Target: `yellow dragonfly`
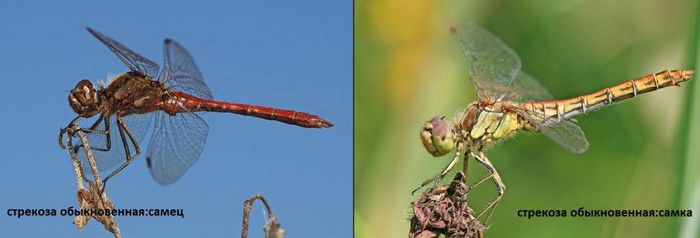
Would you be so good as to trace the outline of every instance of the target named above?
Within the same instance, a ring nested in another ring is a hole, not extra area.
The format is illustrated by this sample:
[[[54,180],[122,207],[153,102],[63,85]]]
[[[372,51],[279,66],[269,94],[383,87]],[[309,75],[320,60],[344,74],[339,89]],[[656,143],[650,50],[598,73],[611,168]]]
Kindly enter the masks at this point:
[[[435,157],[441,157],[455,150],[454,158],[440,173],[422,183],[414,192],[431,183],[436,183],[449,173],[464,153],[464,170],[465,175],[469,157],[473,158],[487,169],[488,175],[473,185],[474,187],[491,178],[495,183],[498,194],[477,217],[478,218],[491,208],[491,215],[503,195],[506,187],[492,163],[483,153],[490,144],[501,139],[509,137],[522,130],[541,133],[572,153],[581,153],[587,150],[589,145],[584,133],[574,122],[574,118],[607,105],[662,88],[679,85],[692,77],[695,73],[690,70],[668,70],[629,81],[588,94],[561,100],[553,100],[549,93],[538,81],[521,70],[521,62],[517,54],[498,38],[486,30],[471,23],[450,28],[451,33],[460,45],[469,66],[470,79],[478,97],[477,101],[471,103],[450,122],[443,116],[436,116],[425,124],[420,134],[422,142],[426,150]]]

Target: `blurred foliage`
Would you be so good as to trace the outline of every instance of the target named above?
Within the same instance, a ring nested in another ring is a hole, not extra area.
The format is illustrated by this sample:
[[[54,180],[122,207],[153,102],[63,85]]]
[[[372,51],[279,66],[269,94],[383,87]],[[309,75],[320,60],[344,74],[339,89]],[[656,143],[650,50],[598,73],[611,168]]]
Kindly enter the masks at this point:
[[[683,121],[680,132],[680,154],[677,161],[678,177],[675,194],[675,206],[690,209],[694,211],[700,211],[700,159],[700,147],[694,145],[700,144],[700,124],[696,123],[700,120],[700,98],[697,93],[700,88],[700,84],[696,80],[687,90],[685,104]],[[696,8],[694,37],[688,44],[690,50],[689,59],[692,65],[695,65],[695,69],[700,69],[700,3]],[[678,220],[675,224],[677,228],[673,234],[674,237],[682,237],[687,238],[700,237],[700,218]]]
[[[444,114],[451,118],[476,97],[469,82],[466,62],[449,33],[449,26],[468,21],[475,22],[498,36],[520,55],[524,70],[534,76],[557,98],[568,98],[667,69],[693,68],[683,62],[688,57],[695,13],[695,2],[689,1],[530,1],[442,0],[438,1],[356,0],[355,5],[355,220],[357,237],[406,237],[409,229],[410,202],[418,197],[409,192],[449,162],[449,157],[433,158],[422,147],[417,135],[423,123],[435,115]],[[517,216],[517,210],[528,209],[671,209],[679,205],[677,185],[683,180],[680,176],[693,172],[679,172],[681,151],[688,148],[679,145],[679,132],[688,130],[682,116],[688,108],[683,106],[686,84],[679,88],[668,88],[604,108],[578,119],[590,143],[590,149],[582,155],[570,154],[540,135],[523,133],[491,148],[487,153],[506,183],[507,190],[491,221],[486,237],[508,237],[534,233],[541,237],[665,237],[678,232],[678,218],[523,218]],[[488,182],[469,194],[474,208],[480,211],[496,194],[495,186]],[[469,175],[472,181],[485,174],[482,168],[472,161]]]

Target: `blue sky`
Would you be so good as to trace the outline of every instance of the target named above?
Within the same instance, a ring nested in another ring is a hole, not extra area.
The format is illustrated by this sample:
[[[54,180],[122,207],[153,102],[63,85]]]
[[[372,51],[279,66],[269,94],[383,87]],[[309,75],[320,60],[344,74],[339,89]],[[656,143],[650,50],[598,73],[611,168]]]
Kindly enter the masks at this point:
[[[124,237],[197,237],[235,237],[239,236],[243,200],[255,194],[264,194],[290,237],[351,237],[352,216],[352,1],[229,1],[201,4],[173,1],[154,3],[148,1],[72,2],[68,5],[49,1],[30,3],[3,1],[0,5],[0,70],[4,89],[1,95],[4,111],[2,119],[2,160],[0,186],[5,190],[0,197],[0,226],[5,237],[111,237],[100,224],[92,221],[82,233],[71,224],[72,217],[8,217],[5,211],[12,208],[40,208],[61,209],[76,205],[74,175],[67,152],[57,146],[56,137],[60,128],[75,116],[67,102],[67,92],[81,79],[102,80],[127,69],[112,53],[84,29],[89,26],[119,41],[136,52],[162,65],[162,40],[167,37],[178,41],[192,54],[213,94],[215,99],[298,110],[318,114],[334,123],[335,127],[322,130],[300,128],[265,120],[228,114],[207,113],[202,116],[211,127],[204,151],[198,160],[179,181],[167,186],[157,185],[147,170],[145,159],[141,157],[110,182],[107,191],[118,208],[184,208],[185,217],[118,217],[117,221]],[[262,237],[263,209],[257,204],[252,212],[250,237]]]

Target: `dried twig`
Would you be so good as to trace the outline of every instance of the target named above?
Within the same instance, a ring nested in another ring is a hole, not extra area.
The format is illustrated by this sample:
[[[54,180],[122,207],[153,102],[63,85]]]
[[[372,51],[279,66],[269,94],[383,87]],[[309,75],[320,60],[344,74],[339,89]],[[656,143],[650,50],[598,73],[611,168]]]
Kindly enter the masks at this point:
[[[411,219],[410,238],[431,238],[443,235],[447,237],[484,237],[485,227],[474,217],[472,209],[468,206],[467,199],[469,188],[466,184],[466,176],[460,171],[456,175],[449,187],[438,187],[430,189],[424,192],[418,200],[412,202],[413,216]]]
[[[61,130],[61,135],[59,138],[59,145],[63,148],[67,148],[71,156],[72,162],[76,176],[78,190],[77,195],[77,199],[80,211],[110,211],[115,208],[113,203],[109,199],[104,189],[104,185],[101,180],[97,169],[96,162],[88,141],[80,127],[76,123],[72,123],[66,128]],[[73,222],[81,232],[91,217],[103,224],[106,230],[111,232],[117,238],[121,237],[120,231],[116,223],[115,217],[110,215],[84,214],[82,213],[75,217]],[[76,146],[73,145],[72,140],[75,135],[81,140],[82,147],[85,151],[87,159],[91,168],[94,178],[93,182],[87,178],[84,173],[81,162],[78,158],[76,150]],[[67,136],[67,146],[63,145],[62,140],[64,132]],[[88,181],[88,189],[84,188],[83,181]]]
[[[244,209],[242,227],[242,231],[241,238],[247,238],[248,228],[249,223],[250,211],[255,200],[260,200],[264,205],[268,215],[267,222],[264,227],[265,237],[268,238],[284,238],[284,231],[281,226],[278,222],[276,217],[273,213],[267,201],[263,196],[258,194],[251,197],[244,202]]]

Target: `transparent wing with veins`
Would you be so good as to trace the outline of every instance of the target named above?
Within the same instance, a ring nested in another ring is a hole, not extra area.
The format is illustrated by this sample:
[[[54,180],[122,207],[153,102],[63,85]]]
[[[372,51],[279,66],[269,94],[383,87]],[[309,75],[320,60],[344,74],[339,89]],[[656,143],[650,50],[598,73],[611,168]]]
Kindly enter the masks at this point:
[[[88,31],[105,45],[126,65],[130,68],[130,70],[139,72],[152,77],[157,77],[159,70],[159,65],[151,61],[132,51],[118,42],[90,28],[87,28]]]
[[[493,98],[506,95],[505,91],[508,91],[515,77],[521,69],[521,62],[517,54],[498,38],[486,30],[473,24],[469,23],[464,25],[454,26],[450,29],[452,34],[462,50],[469,67],[470,78],[473,85],[479,98]]]
[[[549,93],[547,89],[543,86],[534,78],[528,74],[522,71],[519,71],[512,83],[510,87],[501,90],[506,100],[518,102],[525,102],[547,100],[551,100],[555,98]]]
[[[174,41],[167,38],[164,42],[164,55],[165,67],[159,78],[160,81],[174,90],[183,92],[204,99],[212,99],[212,95],[211,91],[204,81],[202,76],[192,57],[181,45]]]
[[[543,127],[540,128],[540,132],[567,150],[572,153],[579,154],[584,152],[589,148],[589,144],[584,133],[580,127],[574,123],[570,121],[565,120],[558,123]]]
[[[173,117],[162,111],[158,111],[156,117],[155,128],[149,146],[147,157],[147,164],[154,179],[161,184],[165,185],[174,182],[184,175],[186,171],[199,157],[205,144],[208,132],[208,126],[204,120],[195,113],[178,113]]]
[[[204,148],[209,128],[205,121],[194,112],[188,112],[184,110],[172,116],[162,111],[157,112],[155,119],[155,126],[146,158],[149,169],[154,179],[161,184],[170,184],[183,176],[186,171],[199,157]],[[212,99],[211,92],[204,82],[198,68],[189,53],[175,41],[166,39],[164,43],[164,58],[165,66],[158,80],[167,85],[169,90],[176,90],[205,99]]]
[[[541,85],[536,79],[521,71],[521,61],[517,54],[502,41],[486,30],[474,24],[468,24],[452,27],[451,31],[463,52],[469,66],[470,79],[479,98],[488,98],[502,101],[525,102],[532,101],[549,100],[553,98],[546,88]],[[523,110],[517,112],[536,127],[541,133],[569,151],[575,153],[581,153],[589,147],[584,133],[579,126],[570,121],[549,119],[539,113]]]
[[[561,120],[561,121],[551,118],[546,118],[540,113],[533,112],[520,109],[517,111],[521,115],[538,129],[538,131],[571,153],[579,154],[585,152],[588,148],[589,144],[584,133],[580,127],[571,121],[567,120]]]

